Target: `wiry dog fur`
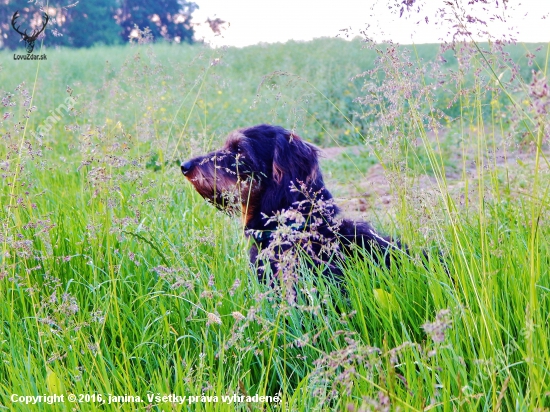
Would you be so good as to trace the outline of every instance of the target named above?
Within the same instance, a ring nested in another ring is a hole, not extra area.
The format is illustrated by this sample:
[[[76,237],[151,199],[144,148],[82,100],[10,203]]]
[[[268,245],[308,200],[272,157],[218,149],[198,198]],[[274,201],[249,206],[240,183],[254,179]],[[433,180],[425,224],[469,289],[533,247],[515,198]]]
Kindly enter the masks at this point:
[[[254,238],[250,254],[251,263],[256,266],[261,279],[264,274],[262,263],[257,261],[261,251],[270,247],[281,220],[269,218],[290,210],[298,211],[303,217],[298,225],[291,220],[286,223],[294,230],[306,232],[314,227],[316,234],[314,238],[307,240],[307,245],[288,242],[281,244],[270,260],[272,273],[277,276],[277,256],[290,248],[301,247],[311,257],[310,261],[317,265],[324,265],[323,271],[336,276],[341,275],[338,260],[350,254],[355,244],[362,248],[375,260],[382,264],[390,265],[391,249],[401,249],[400,242],[379,235],[369,223],[338,218],[339,209],[333,202],[331,193],[326,189],[318,162],[318,149],[284,128],[270,125],[260,125],[238,130],[229,134],[222,149],[182,162],[181,169],[186,178],[191,182],[199,194],[219,208],[228,212],[240,210],[246,233]],[[327,247],[326,240],[333,241],[333,246]],[[322,207],[318,207],[317,202],[322,202]]]

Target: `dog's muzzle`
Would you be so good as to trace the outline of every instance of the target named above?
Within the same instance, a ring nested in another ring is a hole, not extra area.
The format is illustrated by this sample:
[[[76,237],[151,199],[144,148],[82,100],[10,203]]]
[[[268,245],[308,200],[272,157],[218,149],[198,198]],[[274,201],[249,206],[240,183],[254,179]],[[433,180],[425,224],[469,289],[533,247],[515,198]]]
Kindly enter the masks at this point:
[[[182,173],[185,175],[191,171],[194,166],[194,164],[192,161],[188,161],[186,162],[182,162],[181,167]]]

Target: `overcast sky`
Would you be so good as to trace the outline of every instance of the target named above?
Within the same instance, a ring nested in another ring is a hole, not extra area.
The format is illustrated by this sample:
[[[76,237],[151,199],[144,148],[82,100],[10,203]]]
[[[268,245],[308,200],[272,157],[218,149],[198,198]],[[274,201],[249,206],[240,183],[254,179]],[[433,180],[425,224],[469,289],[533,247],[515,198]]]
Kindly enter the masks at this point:
[[[205,28],[197,27],[197,37],[202,37],[215,45],[228,45],[241,47],[262,42],[284,42],[291,39],[298,40],[309,40],[316,37],[345,35],[340,29],[352,29],[347,33],[356,34],[361,30],[368,27],[369,36],[378,41],[390,39],[401,44],[438,42],[448,34],[451,26],[447,23],[441,24],[436,17],[436,10],[444,6],[444,0],[416,0],[410,13],[404,11],[403,16],[399,17],[400,7],[390,9],[389,4],[401,4],[403,0],[279,0],[195,0],[200,8],[194,15],[194,21],[199,22],[216,17],[229,22],[229,27],[222,33],[222,37],[215,37]],[[485,22],[490,33],[498,38],[503,32],[522,42],[550,42],[550,0],[498,0],[498,8],[494,7],[496,0],[488,0],[492,4],[485,11],[482,4],[467,6],[468,0],[452,0],[468,7],[467,13]],[[503,1],[508,5],[506,9],[502,7]],[[445,6],[447,11],[452,12],[450,6]],[[418,13],[418,5],[423,6]]]

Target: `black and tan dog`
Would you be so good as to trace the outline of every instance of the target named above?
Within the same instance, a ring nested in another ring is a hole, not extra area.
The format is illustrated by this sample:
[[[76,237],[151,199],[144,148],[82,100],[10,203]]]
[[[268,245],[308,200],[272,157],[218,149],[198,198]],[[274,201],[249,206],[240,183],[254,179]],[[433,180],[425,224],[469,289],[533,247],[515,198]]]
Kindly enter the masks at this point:
[[[186,178],[191,182],[200,195],[222,210],[229,212],[240,212],[247,235],[252,236],[254,241],[250,253],[251,263],[256,266],[260,278],[264,278],[264,267],[258,258],[263,250],[270,248],[274,250],[269,259],[272,275],[278,275],[278,256],[291,248],[299,248],[307,253],[312,264],[322,266],[323,272],[337,276],[341,274],[338,262],[354,251],[354,245],[360,246],[374,261],[390,266],[391,250],[401,250],[400,242],[378,234],[369,223],[338,218],[339,208],[332,202],[332,195],[325,187],[318,162],[318,149],[284,128],[270,125],[259,125],[250,128],[240,129],[230,133],[221,149],[182,163],[181,169]],[[281,229],[281,224],[300,234],[312,232],[312,236],[295,236],[293,241],[282,241],[275,235],[276,231]],[[275,237],[279,243],[273,248]],[[286,214],[284,219],[277,218]]]

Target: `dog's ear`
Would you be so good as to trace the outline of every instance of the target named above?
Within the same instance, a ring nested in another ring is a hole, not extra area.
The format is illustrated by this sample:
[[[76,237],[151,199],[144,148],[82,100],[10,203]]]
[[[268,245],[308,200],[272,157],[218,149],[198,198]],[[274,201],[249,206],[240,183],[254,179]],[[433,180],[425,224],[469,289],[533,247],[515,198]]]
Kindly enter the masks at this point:
[[[276,135],[272,169],[273,179],[277,184],[284,185],[286,189],[291,182],[295,183],[302,182],[312,186],[323,186],[323,182],[318,163],[318,149],[314,146],[304,141],[298,136],[292,133],[286,134],[280,133]]]
[[[306,196],[301,190],[302,184],[306,184],[306,189],[326,200],[331,199],[331,194],[325,188],[318,162],[318,148],[304,141],[296,135],[280,127],[273,138],[273,152],[271,176],[267,179],[263,188],[259,217],[258,226],[263,227],[264,216],[272,216],[276,212],[295,207],[297,203],[306,200]],[[271,226],[276,227],[277,223],[272,221]],[[299,188],[299,190],[292,190],[292,186]]]

